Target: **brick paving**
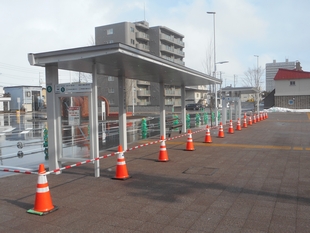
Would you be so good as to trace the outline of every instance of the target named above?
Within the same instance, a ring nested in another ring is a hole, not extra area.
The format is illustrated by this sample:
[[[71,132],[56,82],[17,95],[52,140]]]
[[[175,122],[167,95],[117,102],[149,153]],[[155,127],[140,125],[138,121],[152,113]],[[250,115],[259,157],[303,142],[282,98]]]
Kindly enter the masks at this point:
[[[132,178],[124,181],[109,179],[115,175],[116,155],[100,161],[101,177],[95,179],[93,164],[88,164],[63,171],[62,175],[51,175],[47,176],[53,203],[60,209],[43,217],[26,213],[28,209],[33,208],[37,179],[35,175],[18,174],[0,179],[0,232],[170,232],[186,233],[211,232],[310,232],[310,122],[307,113],[268,113],[270,118],[236,132],[232,135],[227,133],[228,127],[224,126],[225,138],[217,138],[217,129],[211,130],[213,144],[204,143],[205,131],[193,134],[195,151],[184,151],[186,144],[186,136],[166,142],[170,162],[156,162],[159,151],[159,143],[141,148],[125,153],[128,171]],[[128,147],[147,142],[141,141]]]

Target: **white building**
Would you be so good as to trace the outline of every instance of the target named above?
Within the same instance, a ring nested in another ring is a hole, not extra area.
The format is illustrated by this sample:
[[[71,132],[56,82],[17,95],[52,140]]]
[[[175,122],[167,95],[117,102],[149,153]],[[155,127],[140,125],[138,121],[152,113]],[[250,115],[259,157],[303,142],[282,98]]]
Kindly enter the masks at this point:
[[[9,107],[9,102],[11,101],[11,97],[8,97],[4,96],[4,87],[2,86],[0,86],[0,112],[4,111],[8,111],[10,110]]]
[[[41,106],[40,101],[42,98],[42,87],[40,86],[13,86],[9,87],[4,87],[4,90],[6,94],[11,94],[10,110],[17,110],[34,111],[39,110],[40,106]]]
[[[301,70],[295,70],[279,69],[274,79],[275,83],[275,106],[280,107],[296,109],[310,109],[310,72],[305,72]]]

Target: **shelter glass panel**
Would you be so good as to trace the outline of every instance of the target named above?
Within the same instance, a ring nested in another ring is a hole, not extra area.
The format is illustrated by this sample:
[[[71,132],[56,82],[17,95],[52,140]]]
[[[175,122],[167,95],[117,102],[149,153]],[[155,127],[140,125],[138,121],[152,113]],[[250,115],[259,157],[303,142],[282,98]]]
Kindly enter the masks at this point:
[[[63,158],[78,159],[84,159],[90,157],[90,139],[89,132],[90,134],[89,125],[89,105],[88,96],[75,96],[73,97],[60,97],[61,126],[62,134],[62,154]]]

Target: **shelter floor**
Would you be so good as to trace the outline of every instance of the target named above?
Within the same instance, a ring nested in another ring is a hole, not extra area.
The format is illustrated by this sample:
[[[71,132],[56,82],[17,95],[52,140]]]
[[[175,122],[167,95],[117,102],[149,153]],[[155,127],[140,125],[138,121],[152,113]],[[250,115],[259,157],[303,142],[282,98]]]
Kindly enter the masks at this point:
[[[308,113],[268,113],[269,118],[228,135],[228,125],[224,127],[225,138],[217,138],[218,129],[211,129],[212,143],[204,143],[205,132],[203,128],[193,130],[194,151],[186,151],[187,135],[165,142],[170,162],[156,162],[159,154],[159,143],[146,146],[126,152],[125,156],[128,172],[133,177],[124,181],[109,179],[115,176],[116,156],[100,160],[101,178],[95,178],[93,163],[65,170],[59,175],[48,175],[47,177],[53,204],[59,207],[58,211],[42,216],[29,214],[25,212],[34,206],[37,176],[21,174],[2,178],[0,188],[0,232],[155,232],[310,232],[310,146],[309,142],[310,122]],[[129,148],[158,139],[157,137],[129,145]],[[103,154],[110,154],[109,150]]]

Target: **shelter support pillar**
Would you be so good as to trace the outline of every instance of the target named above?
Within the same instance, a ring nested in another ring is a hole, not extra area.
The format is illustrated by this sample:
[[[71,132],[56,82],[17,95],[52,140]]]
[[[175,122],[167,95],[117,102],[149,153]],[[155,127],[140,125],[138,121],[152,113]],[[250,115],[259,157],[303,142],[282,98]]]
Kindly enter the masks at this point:
[[[235,92],[233,91],[232,90],[231,95],[232,99],[231,100],[229,103],[229,120],[233,120],[233,111],[236,109],[234,108],[233,110],[232,103],[234,103],[235,97]]]
[[[223,98],[222,101],[222,122],[224,126],[226,124],[227,116],[227,102],[225,98]]]
[[[160,135],[164,136],[166,139],[166,124],[165,107],[165,100],[164,85],[163,83],[159,83],[159,96],[160,114]]]
[[[257,93],[255,93],[257,102],[256,104],[257,108],[257,113],[259,113],[259,92]],[[255,110],[254,109],[254,111],[255,111]]]
[[[215,126],[218,126],[218,108],[217,93],[217,85],[218,84],[214,83],[215,89],[214,87],[215,95]]]
[[[233,120],[232,117],[233,113],[232,115],[233,107],[232,109],[232,105],[230,102],[229,109],[229,120]]]
[[[186,113],[185,98],[185,87],[183,84],[181,87],[181,120],[183,124],[182,127],[182,132],[185,133],[186,133]]]
[[[127,150],[127,134],[126,123],[127,119],[126,114],[126,92],[125,81],[125,77],[118,77],[119,91],[119,139],[120,143],[122,146],[124,151]]]
[[[240,97],[238,100],[238,110],[236,116],[238,120],[238,118],[241,119],[242,108],[241,103],[241,94]]]
[[[57,169],[61,167],[61,163],[59,161],[61,150],[60,140],[61,136],[61,118],[59,111],[55,111],[56,107],[55,85],[59,83],[58,70],[58,64],[52,64],[50,65],[46,65],[45,70],[47,93],[46,92],[47,98],[46,96],[47,104],[47,112],[48,140],[49,170],[53,170]],[[61,172],[57,173],[58,174]]]
[[[92,159],[98,158],[99,156],[99,143],[98,134],[99,136],[98,127],[98,101],[97,80],[97,64],[93,64],[92,71],[92,83],[91,102],[90,106],[91,110],[89,115],[90,119],[90,139],[91,145],[90,154]],[[94,160],[95,177],[100,177],[100,165],[99,160],[96,160],[95,162]]]

